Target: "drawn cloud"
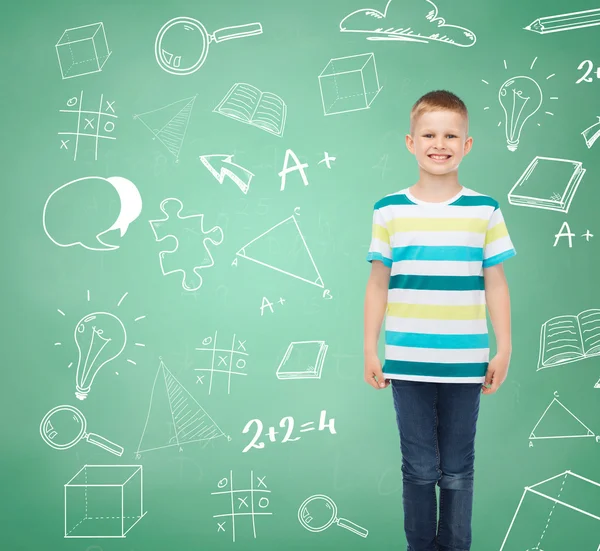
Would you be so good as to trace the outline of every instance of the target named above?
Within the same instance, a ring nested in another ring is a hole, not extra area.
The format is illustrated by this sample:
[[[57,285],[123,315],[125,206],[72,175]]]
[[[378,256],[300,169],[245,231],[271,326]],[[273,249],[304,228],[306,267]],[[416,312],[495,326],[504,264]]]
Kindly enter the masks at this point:
[[[340,31],[366,33],[368,40],[397,40],[421,42],[438,41],[461,47],[470,47],[476,43],[476,35],[469,29],[459,26],[447,24],[444,18],[439,16],[437,6],[430,0],[419,0],[418,5],[410,10],[402,10],[401,3],[397,0],[389,0],[383,12],[369,8],[357,10],[347,15],[340,23]]]

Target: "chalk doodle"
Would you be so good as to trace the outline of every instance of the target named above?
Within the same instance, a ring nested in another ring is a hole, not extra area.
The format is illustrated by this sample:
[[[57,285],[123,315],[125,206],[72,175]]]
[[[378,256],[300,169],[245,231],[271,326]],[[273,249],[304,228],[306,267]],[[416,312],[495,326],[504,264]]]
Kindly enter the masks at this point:
[[[255,476],[253,471],[250,472],[250,481],[248,489],[235,489],[233,478],[233,471],[230,471],[229,476],[221,479],[217,484],[218,490],[210,494],[221,496],[226,506],[231,512],[213,515],[213,518],[217,519],[217,532],[226,533],[230,522],[231,526],[232,541],[236,542],[236,521],[238,531],[244,520],[251,522],[253,537],[256,538],[256,517],[273,515],[267,508],[269,508],[271,491],[265,482],[266,476]]]
[[[194,291],[200,288],[203,282],[200,270],[212,267],[215,263],[207,245],[210,243],[216,247],[223,242],[223,231],[219,226],[215,226],[209,230],[204,230],[204,214],[181,215],[183,204],[178,198],[167,198],[160,203],[160,208],[165,215],[164,218],[149,221],[157,242],[161,242],[170,237],[174,240],[174,248],[164,250],[159,253],[160,266],[164,276],[179,272],[183,273],[181,285],[185,291]],[[165,224],[168,229],[164,229]]]
[[[111,54],[107,41],[104,26],[102,22],[66,29],[55,46],[62,78],[67,79],[90,74],[100,72]]]
[[[196,96],[193,96],[144,113],[134,115],[134,119],[140,121],[153,135],[155,139],[162,143],[165,147],[175,158],[179,163],[179,156],[186,134]]]
[[[183,445],[196,442],[207,441],[223,437],[230,439],[223,432],[212,418],[181,383],[177,380],[161,359],[155,378],[151,394],[147,417],[136,454],[138,460],[142,453],[173,447],[178,447],[181,452]]]
[[[254,423],[256,426],[256,431],[252,440],[243,450],[243,454],[252,448],[257,449],[262,449],[266,446],[264,442],[259,442],[263,429],[263,422],[259,419],[251,419],[245,426],[241,433],[245,434],[249,432]],[[279,427],[285,430],[285,434],[280,443],[293,442],[299,440],[301,436],[292,437],[295,423],[294,418],[290,416],[286,416],[280,420]],[[322,410],[319,418],[318,430],[322,431],[328,428],[331,434],[337,434],[335,427],[335,419],[333,418],[326,422],[327,416],[326,410]],[[267,436],[271,442],[277,442],[276,435],[280,433],[272,425],[264,436]],[[307,432],[317,430],[314,426],[315,422],[311,421],[302,424],[299,433]]]
[[[73,159],[77,160],[81,140],[88,138],[95,143],[94,152],[94,160],[98,160],[98,147],[100,140],[113,140],[117,139],[112,134],[115,129],[115,121],[117,117],[114,106],[115,101],[107,101],[101,93],[97,111],[83,109],[83,90],[79,97],[71,97],[66,103],[66,108],[59,111],[67,114],[64,118],[69,121],[69,128],[76,127],[72,130],[58,132],[58,136],[65,136],[65,140],[61,137],[60,150],[73,151]],[[66,136],[74,137],[74,144],[70,143],[73,138],[66,138]]]
[[[202,340],[203,347],[196,347],[196,351],[211,352],[211,368],[196,368],[195,371],[206,372],[210,372],[209,381],[209,394],[211,394],[214,375],[216,373],[221,373],[227,375],[227,393],[230,394],[231,386],[231,375],[248,375],[245,371],[248,354],[245,347],[245,341],[238,340],[235,334],[233,335],[230,349],[221,348],[217,348],[217,331],[215,331],[214,337],[207,337]],[[196,385],[199,383],[204,385],[204,380],[205,375],[197,375]]]
[[[367,34],[367,40],[380,41],[408,41],[426,43],[431,41],[449,44],[460,47],[469,47],[475,45],[476,37],[472,31],[464,27],[448,24],[444,18],[439,16],[436,4],[430,0],[415,2],[418,6],[413,11],[416,15],[406,13],[405,4],[399,1],[388,0],[383,12],[372,8],[358,9],[344,17],[340,24],[340,31]]]

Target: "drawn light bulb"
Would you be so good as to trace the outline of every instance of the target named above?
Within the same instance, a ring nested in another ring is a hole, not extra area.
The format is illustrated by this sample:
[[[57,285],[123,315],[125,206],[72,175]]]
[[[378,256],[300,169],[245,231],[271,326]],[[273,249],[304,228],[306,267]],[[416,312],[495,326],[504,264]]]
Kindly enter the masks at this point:
[[[509,79],[500,87],[498,98],[505,114],[505,123],[507,147],[511,151],[515,151],[519,143],[521,132],[524,124],[532,115],[538,111],[542,103],[542,90],[535,80],[526,76],[517,76]]]
[[[85,399],[97,374],[102,367],[119,356],[125,348],[126,340],[126,332],[123,324],[115,315],[104,312],[96,312],[85,316],[76,324],[74,335],[79,355],[76,376],[76,396],[81,400]]]

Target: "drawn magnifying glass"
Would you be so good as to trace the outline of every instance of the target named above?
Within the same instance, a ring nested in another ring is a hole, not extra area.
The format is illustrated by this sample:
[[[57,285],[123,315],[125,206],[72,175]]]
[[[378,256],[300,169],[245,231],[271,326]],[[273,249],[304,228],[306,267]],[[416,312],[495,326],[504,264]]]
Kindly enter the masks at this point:
[[[167,72],[176,75],[188,75],[198,70],[203,64],[208,54],[209,46],[211,42],[219,43],[227,40],[262,34],[262,27],[260,23],[256,23],[222,28],[209,35],[202,23],[195,19],[188,17],[177,17],[165,23],[158,33],[155,43],[155,54],[156,60],[160,67]]]
[[[301,505],[298,511],[298,518],[301,524],[308,530],[314,532],[319,532],[328,528],[334,523],[364,538],[368,536],[368,530],[346,519],[337,517],[337,506],[328,496],[322,495],[315,495],[306,499]]]
[[[79,442],[84,439],[88,442],[108,451],[114,455],[121,456],[124,449],[116,444],[96,434],[86,432],[86,420],[82,413],[77,408],[67,405],[62,405],[54,408],[45,415],[40,424],[40,433],[42,438],[47,444],[56,449],[62,450],[70,448]]]

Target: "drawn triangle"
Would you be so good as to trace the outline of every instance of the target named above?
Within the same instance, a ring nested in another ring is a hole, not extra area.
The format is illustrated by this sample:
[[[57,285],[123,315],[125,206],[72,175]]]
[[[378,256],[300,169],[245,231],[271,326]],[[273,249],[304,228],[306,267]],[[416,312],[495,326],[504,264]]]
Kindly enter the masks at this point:
[[[600,379],[595,383],[594,388],[600,388]]]
[[[236,254],[241,257],[318,287],[323,288],[324,284],[322,279],[294,215],[277,224],[242,247]]]
[[[550,438],[579,437],[592,437],[596,435],[586,426],[558,400],[554,398],[534,428],[529,439]]]
[[[186,134],[187,128],[196,96],[180,100],[155,110],[140,114],[135,117],[143,123],[166,148],[177,160]]]
[[[161,359],[153,387],[147,417],[137,453],[141,453],[169,447],[180,446],[190,443],[204,441],[226,436],[216,423],[177,379],[173,375]]]

